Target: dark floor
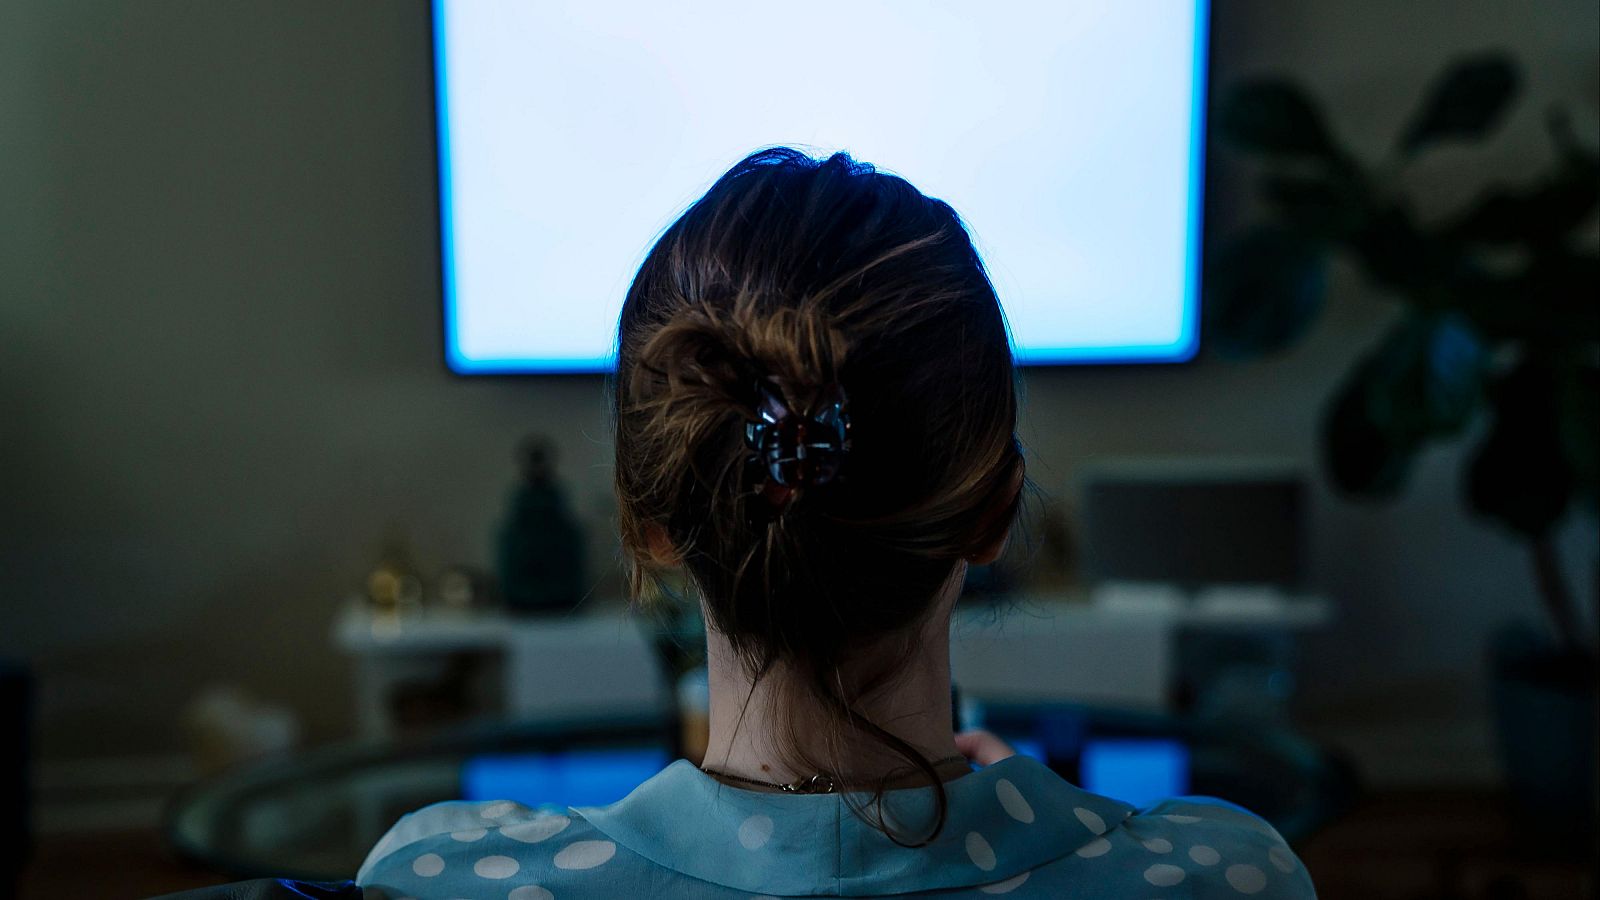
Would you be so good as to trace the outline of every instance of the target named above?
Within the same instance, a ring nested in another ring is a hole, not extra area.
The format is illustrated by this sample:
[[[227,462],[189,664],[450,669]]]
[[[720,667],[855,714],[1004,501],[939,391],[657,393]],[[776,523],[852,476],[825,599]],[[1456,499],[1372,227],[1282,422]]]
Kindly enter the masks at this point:
[[[17,900],[129,900],[221,883],[227,879],[179,861],[164,847],[159,833],[153,830],[40,839],[36,844],[30,865],[24,872]]]
[[[1507,807],[1501,795],[1475,792],[1387,793],[1370,797],[1299,850],[1323,900],[1592,900],[1596,897],[1596,836],[1558,831],[1544,833]],[[41,840],[22,882],[21,900],[57,900],[138,898],[212,884],[224,879],[179,861],[166,851],[155,832],[133,832]]]
[[[1465,791],[1380,793],[1364,799],[1348,814],[1298,849],[1322,900],[1592,900],[1596,897],[1596,835],[1560,827],[1544,827],[1513,807],[1503,794]]]

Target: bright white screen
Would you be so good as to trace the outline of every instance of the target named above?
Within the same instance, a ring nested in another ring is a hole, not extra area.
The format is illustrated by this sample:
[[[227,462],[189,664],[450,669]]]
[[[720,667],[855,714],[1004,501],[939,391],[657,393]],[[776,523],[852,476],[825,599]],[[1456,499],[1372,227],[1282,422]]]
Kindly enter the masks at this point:
[[[435,0],[435,29],[447,361],[461,373],[599,371],[611,367],[617,316],[628,284],[654,239],[729,166],[756,148],[785,143],[820,155],[840,148],[949,202],[961,214],[991,273],[1022,363],[1180,361],[1194,354],[1206,11],[1204,0],[895,0],[830,7],[703,0],[673,4],[633,0]]]

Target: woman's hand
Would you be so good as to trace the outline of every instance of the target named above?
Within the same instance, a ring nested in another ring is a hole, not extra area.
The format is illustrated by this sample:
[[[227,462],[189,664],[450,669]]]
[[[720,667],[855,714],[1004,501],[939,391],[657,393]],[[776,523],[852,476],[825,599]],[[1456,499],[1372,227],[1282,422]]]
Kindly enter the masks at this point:
[[[1015,749],[993,733],[979,729],[973,729],[956,734],[954,738],[956,747],[970,762],[980,766],[988,766],[1015,755]]]

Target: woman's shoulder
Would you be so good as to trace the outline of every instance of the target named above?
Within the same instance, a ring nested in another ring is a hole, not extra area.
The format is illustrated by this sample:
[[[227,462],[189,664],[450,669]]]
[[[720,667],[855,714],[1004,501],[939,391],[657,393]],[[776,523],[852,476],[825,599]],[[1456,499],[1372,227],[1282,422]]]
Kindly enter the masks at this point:
[[[454,801],[435,804],[403,816],[373,847],[357,875],[356,882],[382,896],[458,896],[468,887],[482,887],[486,882],[503,884],[515,900],[542,900],[551,896],[549,882],[603,866],[615,870],[619,848],[571,810],[551,806],[531,807],[509,801],[477,802]]]
[[[1204,898],[1253,896],[1265,900],[1303,900],[1316,896],[1306,868],[1272,825],[1263,818],[1227,801],[1208,797],[1174,797],[1133,812],[1104,837],[1105,845],[1091,844],[1088,852],[1117,850],[1149,887],[1171,887],[1183,883],[1188,896]]]
[[[575,810],[503,802],[451,802],[432,805],[401,818],[375,846],[357,876],[357,882],[379,897],[474,897],[492,885],[512,900],[534,900],[660,892],[671,879],[649,860],[620,845]],[[1231,803],[1206,797],[1174,797],[1140,810],[1109,800],[1095,804],[1085,792],[1077,791],[1083,806],[1070,806],[1079,837],[1052,862],[978,889],[981,895],[1016,891],[1016,896],[1128,896],[1135,891],[1177,887],[1185,897],[1276,900],[1306,900],[1316,895],[1304,866],[1267,821]],[[695,879],[696,889],[685,896],[750,896]]]

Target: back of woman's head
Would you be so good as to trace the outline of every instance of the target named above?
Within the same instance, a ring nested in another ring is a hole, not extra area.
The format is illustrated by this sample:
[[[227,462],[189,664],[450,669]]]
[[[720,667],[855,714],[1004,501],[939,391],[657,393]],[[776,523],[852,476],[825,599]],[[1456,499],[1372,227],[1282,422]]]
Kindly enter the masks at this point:
[[[863,695],[884,685],[912,646],[886,654],[882,648],[915,633],[959,564],[1002,541],[1016,510],[1023,461],[1014,436],[1016,409],[1012,362],[1002,311],[968,235],[951,207],[842,153],[820,160],[782,147],[757,152],[736,165],[660,237],[638,272],[621,311],[616,396],[616,480],[624,551],[635,596],[651,596],[668,570],[681,565],[703,601],[711,627],[725,636],[755,678],[782,669],[797,686],[792,703],[813,703],[834,717],[843,738],[865,734],[927,770],[920,756],[856,712]],[[773,492],[771,471],[753,460],[746,433],[768,394],[799,414],[814,413],[842,395],[850,430],[836,475]],[[815,771],[836,772],[835,760],[806,758]]]

